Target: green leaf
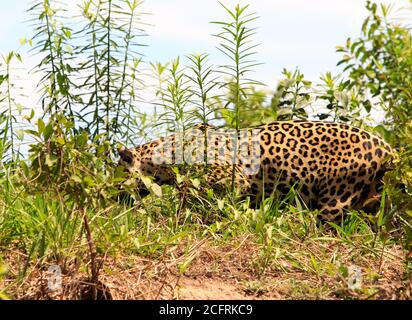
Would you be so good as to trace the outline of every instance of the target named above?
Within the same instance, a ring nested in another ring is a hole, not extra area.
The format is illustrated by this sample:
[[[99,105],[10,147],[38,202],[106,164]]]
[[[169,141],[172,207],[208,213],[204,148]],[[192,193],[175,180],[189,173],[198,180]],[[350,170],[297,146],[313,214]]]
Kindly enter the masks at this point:
[[[386,222],[385,215],[385,206],[386,196],[386,192],[385,189],[382,193],[381,199],[381,203],[379,212],[378,221],[378,227],[382,227]]]
[[[24,130],[20,129],[19,128],[16,132],[16,135],[18,139],[22,141],[24,138]]]
[[[15,53],[16,58],[18,59],[20,63],[24,63],[23,62],[21,55],[19,53]]]
[[[43,134],[43,133],[45,129],[45,125],[44,121],[40,118],[39,120],[38,118],[38,124],[37,122],[38,128],[38,134]]]
[[[194,187],[197,189],[200,187],[200,180],[198,179],[191,179],[191,181]]]
[[[0,264],[0,276],[1,276],[5,275],[8,271],[8,269],[6,265],[4,264]]]
[[[30,130],[25,130],[23,131],[30,135],[34,136],[39,137],[39,135],[37,131],[32,130],[28,129]]]
[[[162,192],[161,187],[157,184],[151,181],[152,180],[148,177],[145,177],[143,176],[141,177],[142,181],[147,188],[149,190],[158,197],[162,197]]]
[[[46,165],[50,168],[54,166],[54,165],[57,161],[57,158],[54,156],[47,154],[45,156],[45,161]]]
[[[43,134],[44,140],[47,142],[53,133],[53,127],[52,123],[49,123],[45,128]]]
[[[83,177],[83,181],[90,187],[95,186],[96,184],[92,177],[88,176],[84,176],[86,177]]]
[[[225,203],[224,199],[218,199],[217,201],[218,209],[222,211],[223,211]]]
[[[61,137],[57,137],[56,140],[56,142],[63,146],[63,145],[67,144],[66,143],[65,139]]]
[[[376,77],[376,73],[372,70],[366,70],[366,73],[368,77],[372,79]]]
[[[81,178],[76,175],[72,175],[71,178],[71,179],[77,183],[82,183],[82,182]]]

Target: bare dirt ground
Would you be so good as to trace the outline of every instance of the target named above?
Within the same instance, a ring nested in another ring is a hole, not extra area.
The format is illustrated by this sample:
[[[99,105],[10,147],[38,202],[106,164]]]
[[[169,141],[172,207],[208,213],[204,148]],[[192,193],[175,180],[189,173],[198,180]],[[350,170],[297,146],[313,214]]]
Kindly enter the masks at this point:
[[[19,284],[13,284],[8,290],[12,298],[19,299],[186,299],[396,299],[411,299],[412,287],[411,279],[405,279],[403,266],[404,252],[398,247],[388,248],[387,253],[377,260],[369,261],[360,259],[356,262],[362,270],[362,289],[352,290],[348,288],[347,279],[333,268],[329,270],[324,265],[321,272],[306,271],[286,259],[278,259],[263,269],[255,264],[259,259],[259,252],[256,246],[245,243],[237,247],[213,247],[204,242],[191,256],[183,255],[174,259],[162,257],[155,258],[146,258],[132,255],[128,257],[107,257],[99,273],[98,281],[92,281],[88,271],[77,267],[76,261],[68,261],[63,269],[62,284],[61,290],[51,291],[48,287],[48,276],[47,263],[43,266],[30,266],[24,281]],[[12,284],[18,274],[17,261],[21,258],[15,253],[6,255],[10,270],[6,283]]]

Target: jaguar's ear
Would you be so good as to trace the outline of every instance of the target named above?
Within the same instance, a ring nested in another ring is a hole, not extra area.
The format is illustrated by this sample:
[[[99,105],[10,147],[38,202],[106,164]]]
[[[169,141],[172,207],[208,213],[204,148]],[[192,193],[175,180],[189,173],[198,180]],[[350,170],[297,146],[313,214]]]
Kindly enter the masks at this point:
[[[126,163],[131,164],[133,160],[133,155],[130,150],[126,149],[123,145],[122,147],[118,148],[118,152],[122,161],[124,161]]]

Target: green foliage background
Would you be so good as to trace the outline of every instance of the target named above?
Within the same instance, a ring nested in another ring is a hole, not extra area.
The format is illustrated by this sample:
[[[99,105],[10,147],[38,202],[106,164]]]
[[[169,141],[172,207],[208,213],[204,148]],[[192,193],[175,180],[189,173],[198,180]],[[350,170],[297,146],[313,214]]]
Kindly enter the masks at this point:
[[[360,36],[337,47],[342,73],[335,76],[328,72],[317,81],[309,80],[298,70],[283,70],[283,78],[272,92],[261,89],[261,82],[249,78],[249,74],[260,61],[254,60],[256,45],[253,40],[257,15],[247,6],[237,6],[232,10],[222,5],[227,14],[227,21],[212,22],[220,31],[214,35],[219,42],[217,48],[227,57],[227,65],[213,66],[207,54],[190,54],[184,66],[179,58],[167,63],[154,62],[148,63],[158,84],[156,109],[150,113],[142,113],[138,108],[142,64],[147,64],[139,53],[145,31],[141,23],[140,0],[86,0],[83,6],[83,14],[75,29],[61,6],[53,0],[36,0],[28,10],[34,21],[33,36],[21,41],[43,58],[33,71],[42,74],[40,84],[42,114],[38,115],[15,102],[18,91],[13,83],[12,60],[22,58],[16,51],[4,55],[0,68],[0,249],[14,246],[27,253],[28,259],[22,266],[16,281],[24,281],[30,261],[54,261],[65,266],[73,257],[88,256],[92,281],[97,281],[100,255],[124,250],[153,255],[161,249],[161,243],[182,238],[193,228],[203,234],[212,233],[227,237],[248,229],[256,233],[269,253],[271,240],[268,232],[281,210],[278,199],[269,199],[262,211],[252,213],[245,204],[236,202],[231,191],[222,198],[209,189],[200,189],[201,177],[181,176],[177,171],[179,192],[167,187],[162,190],[149,180],[144,180],[154,195],[142,203],[132,182],[116,164],[116,147],[120,144],[131,146],[142,138],[148,139],[151,126],[170,133],[183,130],[196,123],[212,123],[241,128],[277,120],[316,119],[348,123],[366,128],[381,135],[398,151],[393,170],[386,177],[386,203],[377,217],[363,217],[375,227],[381,240],[399,242],[409,251],[412,246],[412,34],[409,26],[393,22],[390,7],[367,2],[368,15],[363,24]],[[287,212],[304,212],[293,191],[288,197]],[[340,232],[347,233],[366,226],[359,223],[354,230],[353,219],[335,228]],[[369,121],[379,109],[384,113],[384,120],[376,125]],[[134,204],[119,201],[119,190],[127,191]],[[22,152],[19,141],[30,141],[29,152]],[[153,227],[165,217],[168,232],[162,233],[162,226]],[[309,228],[312,222],[304,221],[302,228]],[[0,278],[7,269],[0,267]],[[0,290],[0,299],[8,297]]]

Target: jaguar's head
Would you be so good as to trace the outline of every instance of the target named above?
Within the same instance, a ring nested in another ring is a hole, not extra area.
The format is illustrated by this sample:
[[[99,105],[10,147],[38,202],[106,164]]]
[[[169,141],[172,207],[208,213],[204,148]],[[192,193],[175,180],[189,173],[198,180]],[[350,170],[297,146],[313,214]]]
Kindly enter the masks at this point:
[[[146,187],[141,178],[141,176],[148,176],[153,177],[153,181],[159,184],[166,184],[171,182],[173,177],[167,165],[161,163],[161,159],[159,159],[159,155],[156,154],[155,149],[158,144],[157,142],[154,142],[142,145],[135,148],[129,149],[122,147],[118,149],[119,155],[120,156],[119,165],[124,167],[125,171],[136,178],[136,185],[139,189],[139,193],[142,197],[150,193],[149,192]]]

